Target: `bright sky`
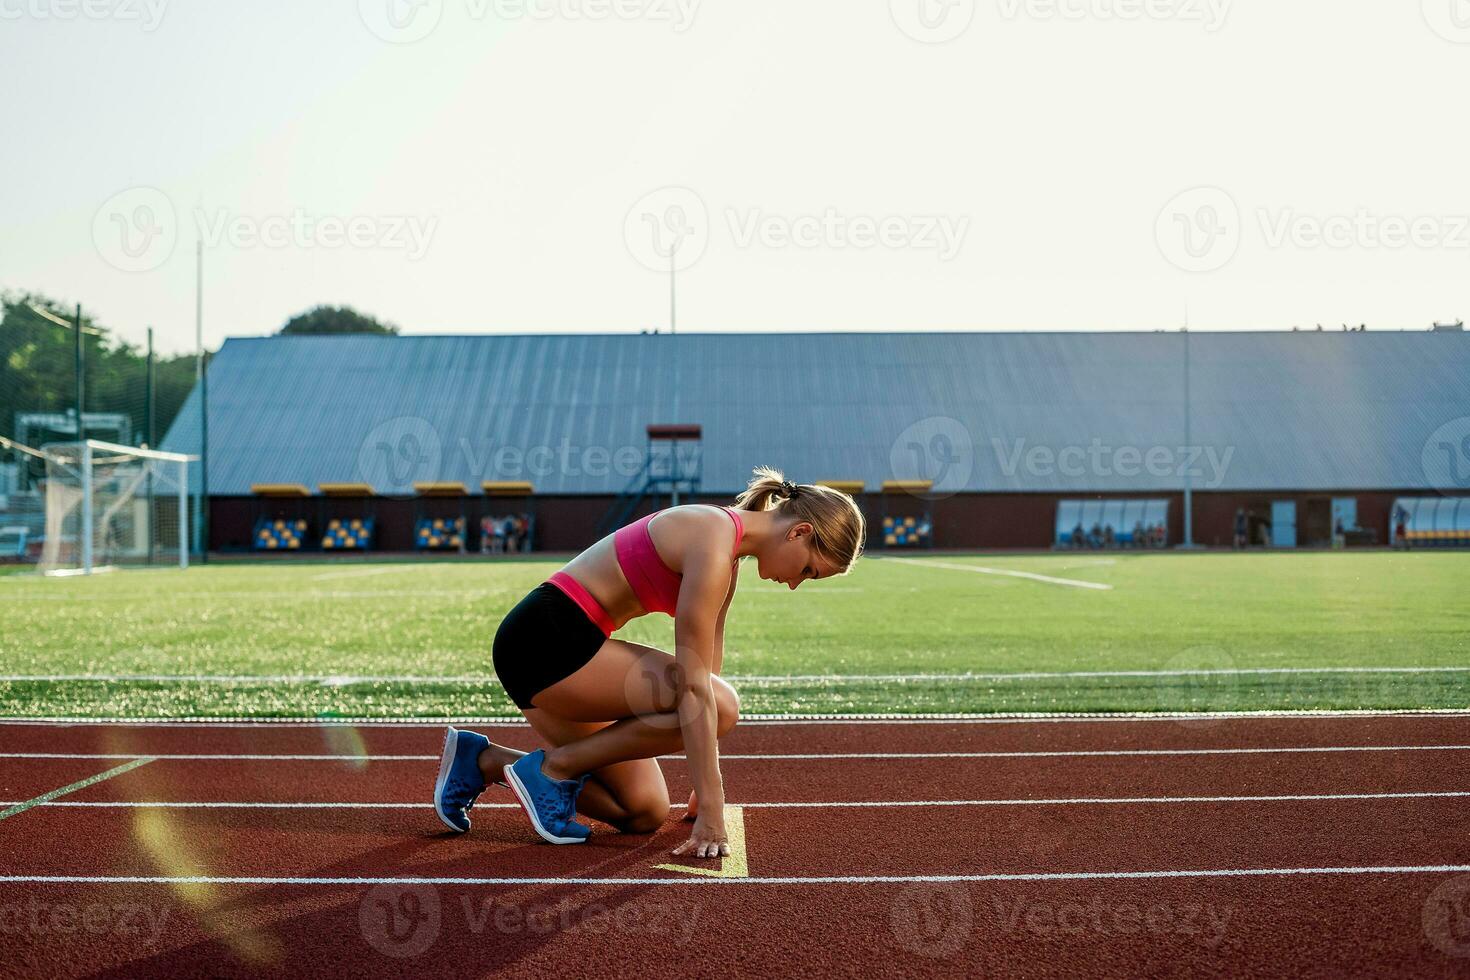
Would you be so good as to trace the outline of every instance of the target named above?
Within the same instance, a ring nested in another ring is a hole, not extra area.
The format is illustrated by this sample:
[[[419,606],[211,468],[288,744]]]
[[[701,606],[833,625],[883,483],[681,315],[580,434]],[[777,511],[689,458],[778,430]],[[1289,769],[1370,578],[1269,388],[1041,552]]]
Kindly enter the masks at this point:
[[[11,84],[0,108],[0,289],[34,289],[83,306],[131,340],[153,324],[166,351],[193,346],[195,242],[205,240],[205,342],[274,331],[291,315],[317,303],[349,304],[416,333],[635,331],[669,324],[669,252],[677,266],[679,330],[1101,330],[1177,328],[1187,315],[1196,329],[1289,329],[1293,324],[1418,329],[1470,313],[1470,134],[1463,101],[1470,88],[1470,1],[1289,0],[254,0],[239,4],[153,0],[0,0],[0,61]]]

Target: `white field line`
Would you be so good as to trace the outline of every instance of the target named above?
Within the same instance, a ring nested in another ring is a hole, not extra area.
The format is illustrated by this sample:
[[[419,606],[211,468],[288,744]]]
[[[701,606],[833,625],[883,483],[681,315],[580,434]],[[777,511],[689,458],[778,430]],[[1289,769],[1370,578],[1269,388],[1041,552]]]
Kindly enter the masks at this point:
[[[947,725],[999,725],[1131,723],[1172,723],[1184,721],[1281,721],[1304,722],[1406,718],[1445,720],[1470,718],[1470,708],[1400,708],[1392,709],[1325,709],[1182,712],[1023,712],[961,713],[922,712],[910,713],[815,713],[811,714],[755,713],[741,715],[740,723],[748,727]],[[0,726],[63,727],[183,728],[210,728],[240,730],[271,728],[335,728],[392,729],[437,728],[475,724],[502,727],[530,727],[521,715],[459,715],[449,716],[411,716],[391,719],[378,716],[272,716],[183,716],[167,719],[141,719],[131,716],[64,716],[0,717]]]
[[[1168,797],[1000,799],[871,801],[771,802],[739,803],[740,808],[800,809],[1034,806],[1072,806],[1164,804],[1404,800],[1470,797],[1470,791],[1427,791],[1419,792],[1288,795],[1190,796]],[[120,808],[235,809],[295,810],[300,809],[367,810],[390,809],[433,810],[431,802],[290,802],[256,801],[87,801],[56,800],[38,804],[42,807],[58,807],[108,809]],[[521,809],[518,803],[477,803],[475,809]],[[685,808],[687,804],[673,803],[672,808]],[[0,806],[10,805],[0,800]]]
[[[1144,749],[997,751],[918,753],[720,753],[720,761],[793,761],[1074,758],[1115,757],[1172,757],[1379,752],[1407,752],[1470,751],[1470,744],[1446,745],[1397,745]],[[212,753],[116,753],[2,752],[0,759],[36,760],[51,759],[124,760],[142,758],[178,761],[283,761],[418,762],[439,760],[438,754],[380,754]],[[686,760],[685,755],[664,755],[657,758],[665,760]]]
[[[1330,666],[1155,670],[959,673],[799,674],[779,675],[772,674],[724,675],[731,683],[824,683],[837,684],[917,682],[972,682],[993,683],[1006,681],[1237,676],[1368,674],[1470,674],[1470,666]],[[497,675],[294,674],[220,674],[62,673],[54,674],[0,674],[0,683],[52,683],[71,682],[128,683],[282,684],[289,683],[346,686],[382,683],[409,685],[487,685],[499,683]]]
[[[29,875],[0,875],[0,884],[187,884],[336,886],[416,885],[439,886],[589,885],[612,886],[844,885],[931,883],[1035,882],[1062,881],[1404,874],[1449,874],[1470,872],[1470,865],[1421,865],[1409,866],[1297,867],[1031,873],[1000,873],[965,875],[891,875],[729,878],[685,876],[662,878],[516,877],[358,877]]]
[[[920,559],[904,558],[886,558],[885,560],[915,565],[1026,579],[1056,585],[1104,591],[1111,591],[1114,587],[1109,584],[1062,578],[1025,571]]]

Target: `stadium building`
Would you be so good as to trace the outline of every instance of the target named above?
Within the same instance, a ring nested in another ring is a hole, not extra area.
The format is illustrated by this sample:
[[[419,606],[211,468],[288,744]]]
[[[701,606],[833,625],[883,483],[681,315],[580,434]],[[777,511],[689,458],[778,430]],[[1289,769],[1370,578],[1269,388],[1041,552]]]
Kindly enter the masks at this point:
[[[209,366],[207,448],[200,432],[200,392],[195,390],[163,443],[166,450],[207,455],[210,547],[215,550],[480,550],[500,515],[525,515],[519,536],[539,550],[576,550],[628,517],[679,499],[729,501],[758,463],[777,466],[795,481],[831,481],[856,492],[870,518],[871,547],[1052,548],[1104,527],[1119,546],[1141,531],[1150,543],[1231,546],[1238,511],[1247,516],[1249,541],[1280,547],[1327,547],[1340,523],[1348,544],[1388,544],[1399,497],[1416,544],[1470,544],[1470,338],[1461,332],[1292,332],[1207,333],[862,333],[275,337],[227,340]]]

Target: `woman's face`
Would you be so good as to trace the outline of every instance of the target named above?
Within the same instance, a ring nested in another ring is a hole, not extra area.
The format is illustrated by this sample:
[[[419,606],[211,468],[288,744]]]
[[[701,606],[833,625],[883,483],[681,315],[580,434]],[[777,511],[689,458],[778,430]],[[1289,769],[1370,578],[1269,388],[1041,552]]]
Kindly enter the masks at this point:
[[[811,546],[813,526],[807,522],[797,522],[790,525],[778,541],[756,555],[759,575],[763,579],[786,585],[793,590],[803,582],[813,578],[824,578],[837,574],[838,570],[830,563],[818,557]]]

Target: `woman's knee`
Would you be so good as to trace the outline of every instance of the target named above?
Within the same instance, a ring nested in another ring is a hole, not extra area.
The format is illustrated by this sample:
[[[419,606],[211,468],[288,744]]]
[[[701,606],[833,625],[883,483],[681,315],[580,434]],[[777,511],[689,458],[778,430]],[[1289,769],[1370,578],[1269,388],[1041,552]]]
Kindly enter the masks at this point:
[[[655,832],[665,823],[670,811],[670,803],[667,793],[646,792],[630,799],[620,801],[625,811],[625,815],[617,824],[618,828],[625,833],[643,834]]]
[[[718,716],[717,721],[717,730],[718,736],[722,737],[734,728],[739,719],[740,701],[738,694],[732,686],[721,678],[715,676],[714,681],[716,703]]]

